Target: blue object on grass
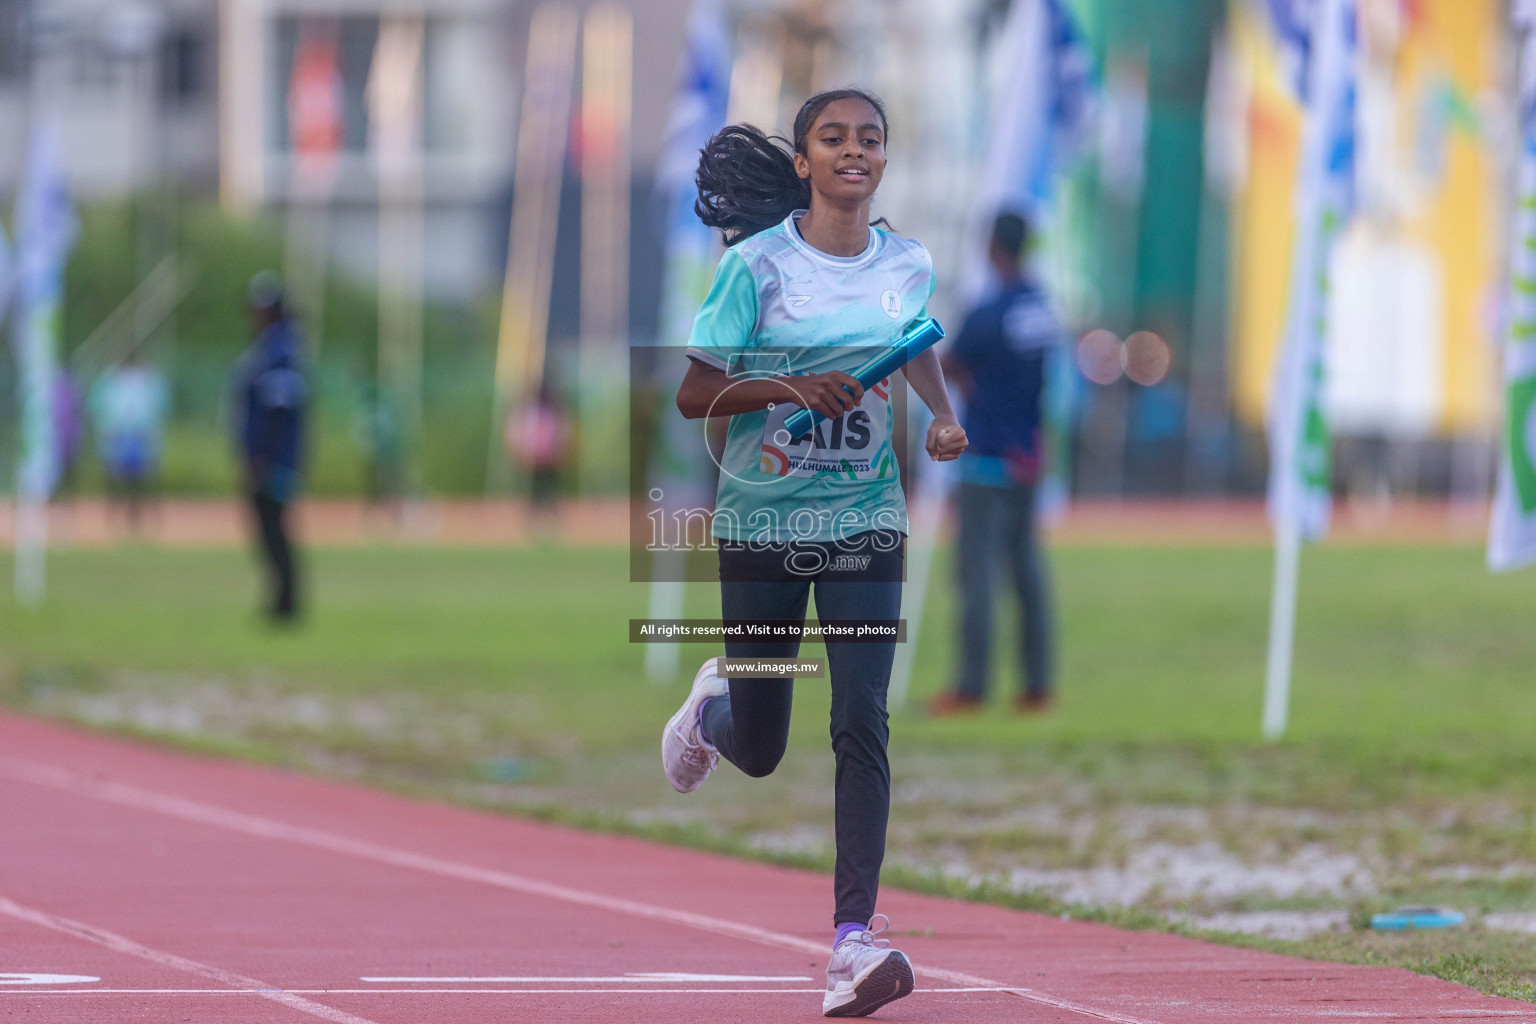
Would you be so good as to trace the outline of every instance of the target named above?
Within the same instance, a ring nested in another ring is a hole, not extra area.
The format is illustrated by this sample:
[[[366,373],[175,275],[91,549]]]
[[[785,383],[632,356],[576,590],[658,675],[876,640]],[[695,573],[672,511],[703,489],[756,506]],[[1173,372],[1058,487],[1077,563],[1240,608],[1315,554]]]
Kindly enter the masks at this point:
[[[1457,927],[1465,924],[1466,918],[1462,912],[1433,907],[1405,907],[1392,912],[1375,914],[1371,919],[1371,927],[1376,930],[1412,930]]]
[[[867,390],[943,339],[946,333],[934,318],[926,318],[915,323],[894,343],[849,373]],[[803,408],[787,417],[782,428],[791,440],[809,434],[826,416],[813,410]]]

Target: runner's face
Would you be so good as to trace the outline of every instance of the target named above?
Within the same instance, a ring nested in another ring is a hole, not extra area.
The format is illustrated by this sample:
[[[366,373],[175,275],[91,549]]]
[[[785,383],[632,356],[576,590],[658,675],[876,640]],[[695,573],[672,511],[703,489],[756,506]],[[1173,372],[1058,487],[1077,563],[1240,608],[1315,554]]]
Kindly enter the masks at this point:
[[[809,181],[813,193],[840,206],[855,206],[868,202],[878,187],[886,165],[885,132],[879,112],[865,100],[850,98],[835,101],[827,106],[816,119],[806,139],[806,154],[795,154],[796,170],[800,177]]]

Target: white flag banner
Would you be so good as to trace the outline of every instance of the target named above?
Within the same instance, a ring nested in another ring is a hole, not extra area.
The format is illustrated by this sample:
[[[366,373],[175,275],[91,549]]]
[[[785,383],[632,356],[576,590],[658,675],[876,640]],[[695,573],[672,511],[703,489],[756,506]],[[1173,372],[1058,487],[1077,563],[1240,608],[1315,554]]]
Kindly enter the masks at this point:
[[[1331,249],[1353,210],[1356,137],[1356,83],[1359,50],[1356,0],[1269,0],[1274,24],[1300,89],[1306,110],[1294,208],[1295,227],[1287,320],[1275,369],[1269,407],[1269,513],[1276,532],[1275,561],[1263,720],[1264,737],[1275,741],[1285,733],[1288,717],[1300,547],[1303,540],[1316,540],[1326,533],[1331,512],[1331,441],[1323,404],[1328,280]]]
[[[1536,563],[1536,0],[1517,0],[1512,11],[1513,27],[1521,39],[1519,104],[1521,144],[1508,306],[1508,334],[1505,353],[1506,427],[1488,540],[1487,561],[1492,571],[1508,571]]]
[[[657,198],[666,215],[666,244],[659,344],[665,347],[654,371],[657,429],[648,472],[648,513],[688,524],[692,510],[714,508],[714,476],[702,423],[683,420],[673,399],[688,362],[680,356],[723,250],[715,231],[701,221],[694,207],[699,197],[695,181],[701,150],[726,123],[732,73],[730,31],[719,0],[697,0],[690,15],[657,172]],[[648,615],[652,618],[680,618],[686,604],[687,551],[660,549],[652,554]],[[682,653],[678,644],[649,644],[646,648],[646,675],[657,684],[675,681]]]
[[[1326,533],[1331,511],[1331,459],[1329,431],[1323,408],[1327,294],[1330,251],[1353,210],[1356,133],[1357,14],[1355,0],[1271,0],[1282,41],[1291,42],[1290,30],[1299,18],[1309,24],[1304,47],[1294,56],[1303,83],[1306,117],[1295,204],[1296,233],[1293,250],[1288,317],[1274,375],[1269,411],[1270,471],[1268,512],[1277,529],[1296,528],[1304,539],[1318,539]]]

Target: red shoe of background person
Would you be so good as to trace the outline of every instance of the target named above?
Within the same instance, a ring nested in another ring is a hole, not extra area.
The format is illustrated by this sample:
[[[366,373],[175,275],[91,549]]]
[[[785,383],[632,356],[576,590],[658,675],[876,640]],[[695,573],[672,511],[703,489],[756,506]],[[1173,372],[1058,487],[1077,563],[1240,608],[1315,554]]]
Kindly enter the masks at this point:
[[[935,718],[978,713],[984,706],[984,698],[951,690],[933,695],[928,704],[928,715]]]
[[[1022,715],[1039,715],[1048,713],[1053,709],[1054,698],[1051,694],[1031,693],[1023,693],[1015,696],[1013,706],[1016,713]]]

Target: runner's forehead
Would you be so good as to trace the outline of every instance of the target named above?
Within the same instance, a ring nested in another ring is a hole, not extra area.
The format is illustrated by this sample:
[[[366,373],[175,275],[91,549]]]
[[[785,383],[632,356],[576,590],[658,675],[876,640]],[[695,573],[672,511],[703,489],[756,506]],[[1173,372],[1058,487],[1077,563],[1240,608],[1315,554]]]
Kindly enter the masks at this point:
[[[859,131],[872,130],[884,133],[885,128],[877,109],[866,100],[851,97],[832,102],[817,116],[812,128],[812,132],[819,132],[829,128],[840,128],[845,129],[851,124],[856,124]]]

